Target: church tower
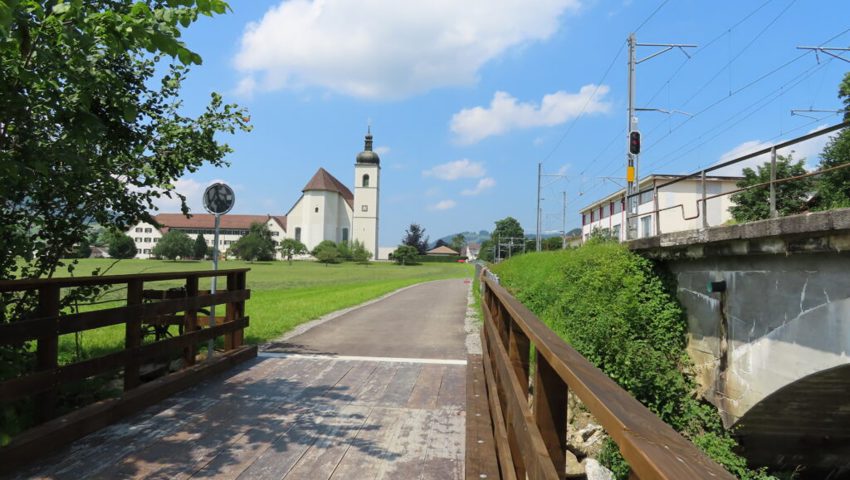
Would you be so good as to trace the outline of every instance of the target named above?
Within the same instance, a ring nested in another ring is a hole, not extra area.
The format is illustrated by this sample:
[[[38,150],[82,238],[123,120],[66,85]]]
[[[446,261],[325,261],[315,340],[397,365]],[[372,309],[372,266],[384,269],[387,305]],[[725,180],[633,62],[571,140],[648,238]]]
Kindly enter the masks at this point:
[[[353,240],[362,242],[366,249],[373,254],[373,259],[378,259],[378,229],[379,207],[380,169],[380,158],[373,150],[373,138],[369,127],[365,139],[365,149],[356,156],[355,171],[352,236]]]

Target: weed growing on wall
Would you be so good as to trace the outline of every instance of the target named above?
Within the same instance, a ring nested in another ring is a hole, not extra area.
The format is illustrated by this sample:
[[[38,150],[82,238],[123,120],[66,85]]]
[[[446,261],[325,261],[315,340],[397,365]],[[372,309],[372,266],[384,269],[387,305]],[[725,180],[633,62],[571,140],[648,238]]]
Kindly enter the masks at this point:
[[[520,255],[493,268],[513,294],[578,351],[661,418],[692,441],[710,456],[740,478],[753,479],[771,479],[763,470],[749,470],[744,459],[735,453],[736,442],[723,428],[715,408],[697,398],[695,381],[687,372],[690,364],[686,351],[686,323],[683,311],[664,279],[649,261],[612,242],[592,241],[579,249]],[[604,449],[601,460],[621,478],[627,478],[628,468],[612,442]]]

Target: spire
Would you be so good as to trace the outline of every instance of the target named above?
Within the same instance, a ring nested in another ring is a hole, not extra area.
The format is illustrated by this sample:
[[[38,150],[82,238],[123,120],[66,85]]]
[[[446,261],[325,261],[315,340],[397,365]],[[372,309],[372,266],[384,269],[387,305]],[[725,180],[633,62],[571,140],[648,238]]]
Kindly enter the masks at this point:
[[[371,122],[370,122],[367,127],[367,133],[365,137],[365,146],[364,150],[367,151],[372,151],[373,139],[371,132]]]

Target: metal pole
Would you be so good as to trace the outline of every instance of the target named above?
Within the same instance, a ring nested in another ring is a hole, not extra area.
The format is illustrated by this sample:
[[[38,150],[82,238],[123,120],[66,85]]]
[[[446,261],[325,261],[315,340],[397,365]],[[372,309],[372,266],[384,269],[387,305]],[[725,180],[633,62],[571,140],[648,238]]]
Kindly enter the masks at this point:
[[[536,234],[536,251],[539,252],[541,251],[541,229],[540,220],[541,222],[540,213],[540,207],[541,185],[542,163],[538,163],[537,190],[537,199]]]
[[[637,156],[632,154],[629,150],[627,145],[627,211],[626,240],[635,238],[637,227],[636,219],[637,209],[636,207],[637,199],[629,196],[635,192],[640,187],[636,185],[638,179],[637,174]],[[635,119],[635,82],[636,60],[636,38],[634,33],[631,33],[628,38],[629,53],[628,64],[628,100],[627,143],[628,145],[630,132],[634,129]]]
[[[219,241],[220,219],[221,214],[215,214],[214,244],[213,253],[213,271],[218,272]],[[211,328],[215,326],[215,305],[214,303],[210,306],[209,327]],[[211,338],[208,342],[208,347],[207,358],[212,360],[214,352],[214,339]],[[217,277],[213,275],[211,282],[211,295],[215,295],[217,286]]]
[[[770,214],[770,218],[776,218],[778,214],[776,207],[776,193],[775,189],[776,173],[776,163],[777,157],[776,150],[775,146],[771,148],[770,184],[769,186],[770,190],[769,196]]]
[[[707,202],[706,177],[706,173],[704,169],[701,174],[702,204],[702,224],[703,228],[708,228],[707,209]]]
[[[653,181],[653,208],[655,212],[655,235],[661,235],[660,222],[659,202],[658,195],[658,191],[657,182]]]
[[[562,225],[562,249],[566,249],[566,221],[567,203],[566,192],[562,192],[563,198],[563,202]]]

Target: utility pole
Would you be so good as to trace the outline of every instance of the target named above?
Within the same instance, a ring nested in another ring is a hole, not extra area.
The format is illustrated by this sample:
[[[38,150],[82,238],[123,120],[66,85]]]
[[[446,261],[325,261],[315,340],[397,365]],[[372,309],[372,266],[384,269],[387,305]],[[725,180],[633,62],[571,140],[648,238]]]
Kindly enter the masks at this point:
[[[563,202],[562,225],[562,249],[566,249],[566,220],[567,206],[567,202],[566,191],[562,192],[563,198]]]
[[[627,122],[629,147],[627,151],[627,164],[626,175],[627,181],[626,196],[627,200],[626,205],[627,210],[626,239],[637,238],[637,231],[638,225],[637,220],[639,200],[635,195],[639,190],[639,172],[640,134],[637,129],[638,120],[635,114],[636,110],[644,110],[635,108],[636,86],[636,65],[676,48],[680,50],[689,57],[684,49],[696,47],[696,45],[682,44],[637,43],[635,33],[631,33],[628,38],[629,53],[628,58],[628,117]],[[653,47],[660,47],[661,49],[642,59],[637,59],[636,52],[638,46]]]
[[[537,205],[536,228],[536,251],[539,252],[542,250],[541,237],[542,230],[541,229],[541,219],[542,213],[540,205],[542,199],[541,196],[541,185],[542,177],[550,177],[565,178],[565,175],[557,174],[542,174],[542,163],[538,163],[537,186]]]
[[[537,188],[537,199],[536,222],[536,251],[539,252],[541,251],[541,215],[540,211],[541,191],[542,163],[538,163]]]

